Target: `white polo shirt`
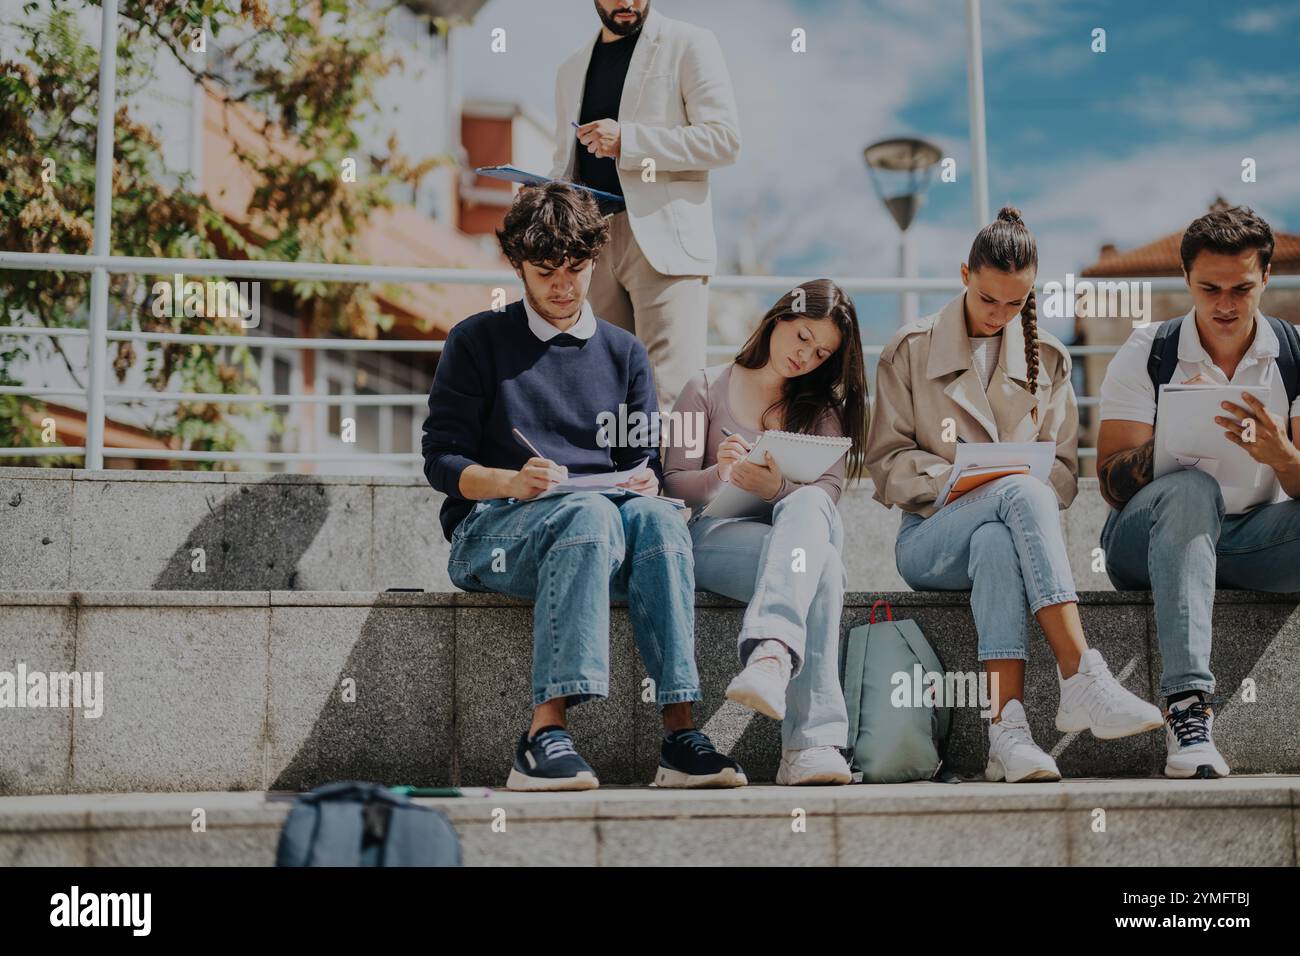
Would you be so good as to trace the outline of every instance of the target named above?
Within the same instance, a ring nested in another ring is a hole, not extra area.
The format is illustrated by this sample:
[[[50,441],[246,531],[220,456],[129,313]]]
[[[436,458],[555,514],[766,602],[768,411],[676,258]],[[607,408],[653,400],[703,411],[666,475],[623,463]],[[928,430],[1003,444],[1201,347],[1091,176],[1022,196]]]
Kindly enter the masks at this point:
[[[1285,386],[1276,362],[1281,347],[1276,334],[1266,319],[1256,313],[1256,332],[1253,340],[1230,380],[1213,361],[1203,347],[1192,310],[1185,316],[1179,333],[1178,362],[1170,384],[1180,384],[1200,374],[1209,383],[1225,385],[1260,385],[1270,387],[1266,408],[1283,418],[1300,417],[1300,397],[1288,408]],[[1152,323],[1134,331],[1110,362],[1100,390],[1100,420],[1118,419],[1153,424],[1156,418],[1157,396],[1147,368],[1152,341],[1161,323]],[[1261,489],[1223,488],[1226,513],[1241,514],[1261,504],[1289,499],[1270,468],[1269,478]]]

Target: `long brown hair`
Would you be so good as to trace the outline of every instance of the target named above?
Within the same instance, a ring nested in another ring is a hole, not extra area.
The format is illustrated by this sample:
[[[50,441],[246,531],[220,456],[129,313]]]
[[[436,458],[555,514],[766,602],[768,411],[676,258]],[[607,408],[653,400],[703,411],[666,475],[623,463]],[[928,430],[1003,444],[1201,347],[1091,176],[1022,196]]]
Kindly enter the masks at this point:
[[[1038,265],[1036,241],[1015,207],[1003,206],[994,222],[980,230],[972,244],[967,261],[968,268],[974,272],[986,265],[1008,272],[1017,272]],[[1028,380],[1031,392],[1037,392],[1040,360],[1035,292],[1032,286],[1020,313],[1024,340]],[[1036,424],[1038,415],[1036,405],[1031,415]]]
[[[736,364],[748,369],[759,369],[767,366],[770,355],[770,339],[777,322],[801,318],[833,320],[841,335],[841,342],[837,350],[813,371],[785,380],[782,396],[762,413],[781,411],[782,428],[791,432],[810,433],[828,408],[837,414],[844,434],[852,441],[846,463],[846,476],[853,480],[863,474],[867,424],[867,388],[859,327],[854,304],[847,294],[829,279],[816,279],[802,283],[784,295],[771,307],[735,358]],[[794,309],[797,300],[804,308]]]

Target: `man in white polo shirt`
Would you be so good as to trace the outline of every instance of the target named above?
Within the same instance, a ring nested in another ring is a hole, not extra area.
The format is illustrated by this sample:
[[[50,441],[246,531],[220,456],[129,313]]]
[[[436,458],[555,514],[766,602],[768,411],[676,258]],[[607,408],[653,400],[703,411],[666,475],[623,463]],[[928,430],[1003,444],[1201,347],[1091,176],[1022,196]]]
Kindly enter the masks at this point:
[[[1300,591],[1300,413],[1300,335],[1291,324],[1262,315],[1257,309],[1268,279],[1274,241],[1270,226],[1246,207],[1212,211],[1193,222],[1184,233],[1179,254],[1195,308],[1185,316],[1135,330],[1109,365],[1101,390],[1101,422],[1098,443],[1098,473],[1101,492],[1112,508],[1101,535],[1108,575],[1118,589],[1151,589],[1163,667],[1160,690],[1166,701],[1167,777],[1221,777],[1230,773],[1212,738],[1211,617],[1216,586],[1282,592]],[[1153,478],[1153,461],[1158,385],[1168,382],[1269,387],[1266,405],[1244,392],[1239,400],[1225,402],[1214,421],[1265,470],[1266,479],[1259,488],[1222,487],[1206,472],[1192,468]]]

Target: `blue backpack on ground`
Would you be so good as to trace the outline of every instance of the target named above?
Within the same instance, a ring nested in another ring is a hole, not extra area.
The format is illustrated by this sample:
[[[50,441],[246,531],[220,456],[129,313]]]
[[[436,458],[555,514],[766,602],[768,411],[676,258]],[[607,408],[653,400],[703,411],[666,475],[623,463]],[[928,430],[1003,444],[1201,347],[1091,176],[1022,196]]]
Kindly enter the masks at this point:
[[[276,865],[282,867],[454,867],[462,865],[461,847],[455,830],[442,812],[414,804],[411,800],[375,783],[344,781],[325,784],[300,797],[286,819],[278,844]]]

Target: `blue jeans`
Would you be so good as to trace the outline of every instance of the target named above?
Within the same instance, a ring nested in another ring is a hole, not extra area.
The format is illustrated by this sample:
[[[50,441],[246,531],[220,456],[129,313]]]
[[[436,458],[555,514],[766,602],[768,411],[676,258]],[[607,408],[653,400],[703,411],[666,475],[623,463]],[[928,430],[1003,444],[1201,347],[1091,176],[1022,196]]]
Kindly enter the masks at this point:
[[[532,691],[533,705],[564,696],[572,705],[609,694],[609,611],[611,598],[628,601],[634,638],[646,670],[653,681],[659,706],[702,699],[694,657],[694,588],[691,540],[684,520],[669,502],[627,494],[613,498],[599,493],[574,493],[532,500],[500,499],[481,501],[454,530],[448,569],[452,582],[464,590],[494,592],[534,600]]]
[[[978,660],[1027,658],[1027,613],[1035,613],[1044,607],[1078,600],[1062,534],[1056,494],[1051,487],[1035,478],[1016,475],[995,480],[969,492],[925,519],[913,513],[904,514],[896,541],[896,561],[900,575],[913,590],[972,590],[971,602],[978,638]]]
[[[1120,512],[1110,511],[1100,537],[1108,575],[1117,589],[1152,590],[1162,666],[1160,693],[1166,696],[1189,690],[1214,691],[1215,681],[1210,668],[1212,617],[1215,586],[1287,593],[1300,591],[1300,499],[1262,505],[1240,515],[1225,515],[1222,495],[1215,479],[1203,472],[1191,468],[1158,478],[1140,489]]]
[[[778,639],[790,649],[794,666],[786,697],[786,716],[782,724],[783,747],[793,750],[819,746],[847,747],[847,712],[838,677],[839,630],[845,584],[841,553],[844,531],[837,507],[821,488],[808,486],[793,492],[775,504],[770,523],[760,518],[700,518],[689,526],[694,544],[696,586],[748,604],[737,643],[742,666],[759,640]]]

